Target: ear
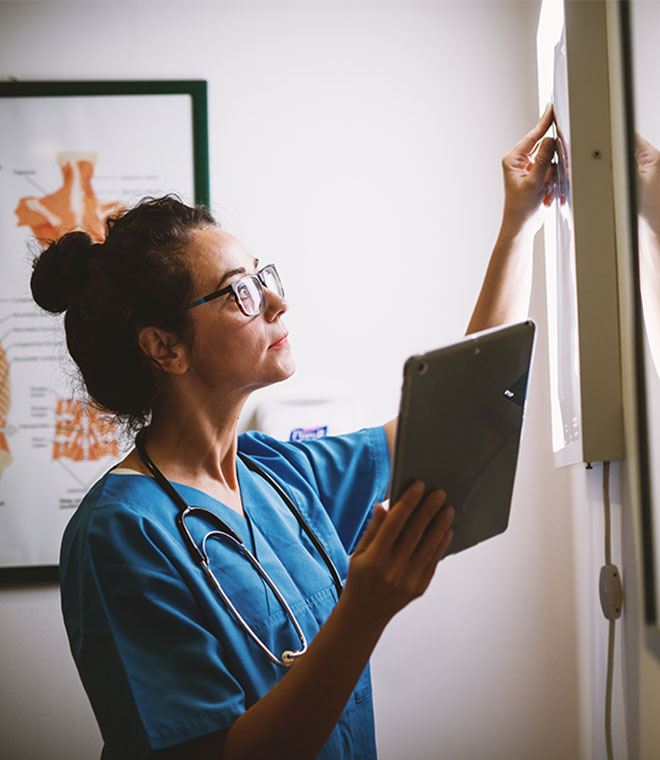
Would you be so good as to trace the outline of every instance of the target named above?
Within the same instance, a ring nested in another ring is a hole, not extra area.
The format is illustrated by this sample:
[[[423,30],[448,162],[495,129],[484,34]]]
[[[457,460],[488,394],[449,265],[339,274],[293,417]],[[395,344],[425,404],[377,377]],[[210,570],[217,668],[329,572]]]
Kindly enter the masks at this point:
[[[138,334],[138,343],[141,349],[150,360],[164,371],[171,374],[184,374],[188,368],[187,357],[183,344],[166,331],[156,327],[143,327]]]

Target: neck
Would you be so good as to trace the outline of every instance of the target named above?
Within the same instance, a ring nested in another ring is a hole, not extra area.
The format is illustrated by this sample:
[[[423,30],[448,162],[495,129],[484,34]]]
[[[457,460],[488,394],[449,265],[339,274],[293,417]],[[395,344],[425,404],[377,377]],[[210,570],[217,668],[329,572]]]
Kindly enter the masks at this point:
[[[221,482],[232,488],[236,486],[235,460],[237,449],[237,428],[238,416],[215,423],[208,419],[204,425],[191,419],[181,426],[174,426],[163,422],[163,418],[155,413],[146,435],[146,445],[150,455],[163,471],[172,473],[171,479],[176,479],[176,474],[189,480],[206,478]]]
[[[150,457],[168,480],[193,486],[216,498],[237,511],[242,512],[242,508],[236,463],[237,447],[237,423],[247,395],[231,404],[216,403],[208,406],[201,403],[186,403],[185,399],[164,397],[153,412],[152,421],[146,432],[144,443]],[[133,451],[124,462],[124,466],[131,466],[147,474],[148,472],[139,459],[137,452]]]

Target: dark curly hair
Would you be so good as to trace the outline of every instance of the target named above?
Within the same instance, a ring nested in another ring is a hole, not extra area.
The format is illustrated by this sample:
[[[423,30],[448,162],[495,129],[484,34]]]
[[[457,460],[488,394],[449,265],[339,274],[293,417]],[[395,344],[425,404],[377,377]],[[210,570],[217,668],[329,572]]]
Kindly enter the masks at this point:
[[[147,423],[166,374],[151,362],[138,345],[139,330],[146,326],[160,327],[184,341],[189,339],[187,308],[192,296],[193,282],[184,252],[194,229],[218,225],[206,208],[188,206],[172,195],[159,198],[146,198],[134,207],[107,220],[105,242],[95,244],[86,232],[72,232],[51,243],[34,261],[31,283],[32,294],[37,304],[51,313],[66,312],[64,320],[68,350],[79,368],[89,395],[98,406],[115,414],[130,429],[135,430]]]

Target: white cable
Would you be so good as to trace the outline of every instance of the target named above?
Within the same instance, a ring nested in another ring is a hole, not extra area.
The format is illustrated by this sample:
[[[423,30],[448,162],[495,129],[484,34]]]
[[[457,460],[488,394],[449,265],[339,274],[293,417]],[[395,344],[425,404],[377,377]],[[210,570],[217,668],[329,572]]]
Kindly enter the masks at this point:
[[[605,517],[605,528],[604,532],[605,544],[605,563],[609,565],[611,562],[611,542],[610,521],[611,523],[610,512],[609,483],[609,474],[610,462],[607,461],[603,463],[603,481],[602,485],[603,491],[603,498]]]
[[[614,655],[615,633],[615,620],[609,620],[608,650],[606,695],[605,716],[606,748],[608,760],[613,760],[612,731],[612,696]]]
[[[608,760],[613,760],[612,731],[612,703],[615,633],[615,619],[609,619],[607,671],[605,702],[605,735]],[[602,484],[605,519],[604,531],[605,543],[605,565],[611,565],[611,524],[609,489],[609,476],[610,462],[603,462],[603,480]]]

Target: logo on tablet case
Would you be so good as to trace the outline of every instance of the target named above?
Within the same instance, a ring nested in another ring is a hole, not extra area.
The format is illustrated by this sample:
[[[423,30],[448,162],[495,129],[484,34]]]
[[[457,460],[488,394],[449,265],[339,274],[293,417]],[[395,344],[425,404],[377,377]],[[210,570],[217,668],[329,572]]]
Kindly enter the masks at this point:
[[[528,373],[525,373],[517,379],[510,387],[504,390],[504,396],[506,397],[519,406],[523,406],[526,392],[528,377]]]

